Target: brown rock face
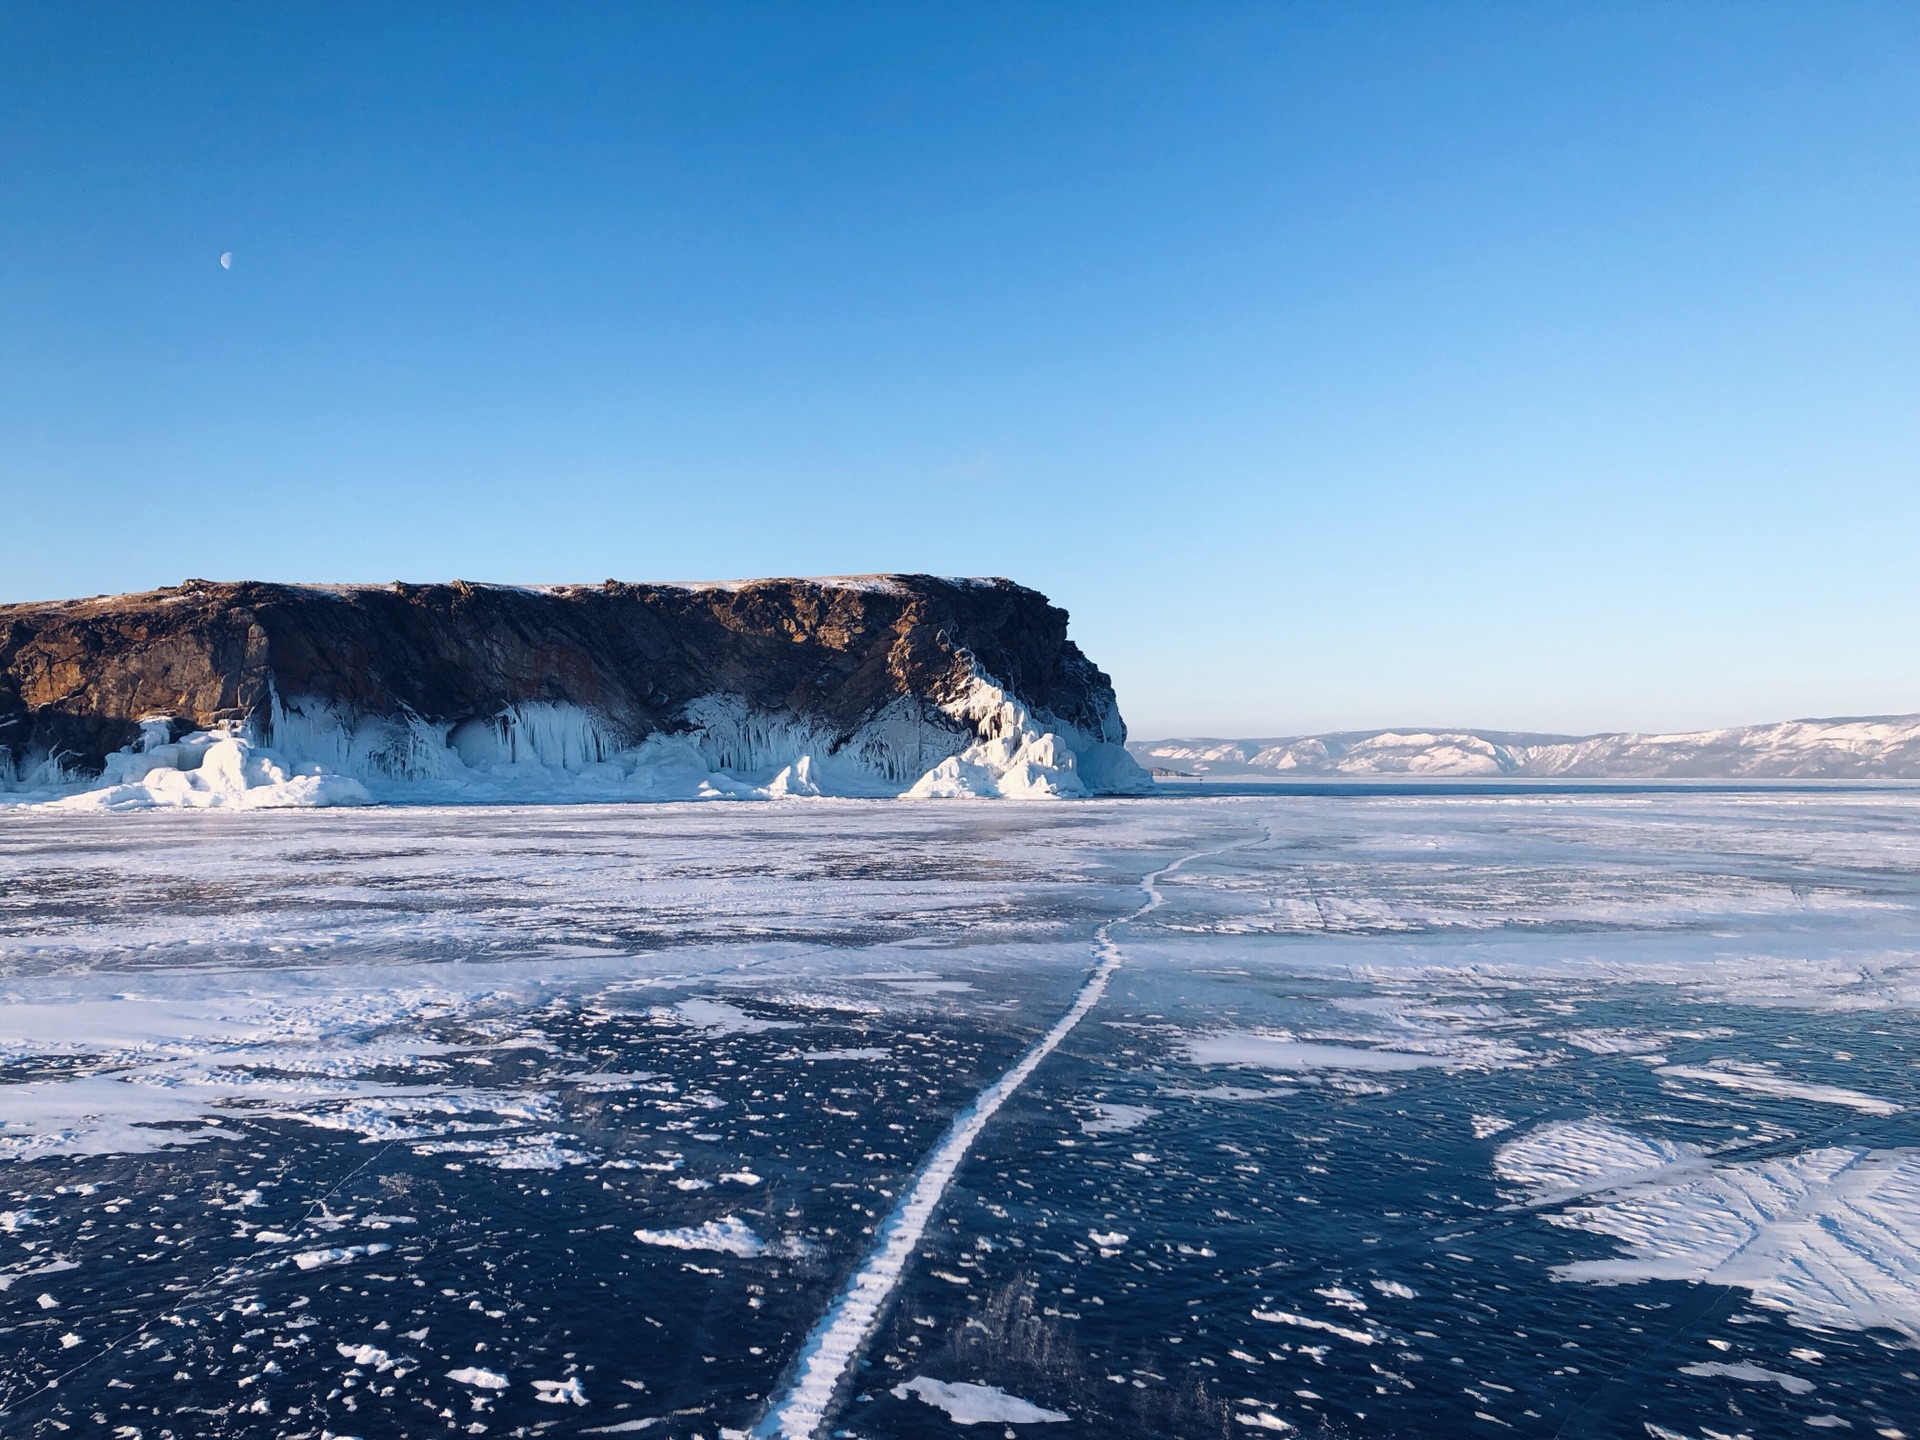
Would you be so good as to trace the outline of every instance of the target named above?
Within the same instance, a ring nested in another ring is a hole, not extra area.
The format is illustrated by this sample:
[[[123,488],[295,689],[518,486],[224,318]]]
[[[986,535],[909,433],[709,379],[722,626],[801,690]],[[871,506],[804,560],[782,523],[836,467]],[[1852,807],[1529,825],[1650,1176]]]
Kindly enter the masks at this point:
[[[1125,739],[1110,681],[1066,636],[1067,615],[1037,592],[1004,580],[964,581],[911,575],[841,580],[772,579],[711,587],[621,583],[529,589],[467,583],[347,587],[189,581],[176,589],[88,600],[0,606],[0,776],[55,756],[73,776],[98,774],[105,755],[135,742],[144,718],[168,716],[174,733],[245,721],[270,741],[275,703],[321,702],[346,718],[412,715],[432,723],[488,719],[527,701],[573,704],[591,711],[627,744],[684,728],[687,702],[709,695],[735,696],[754,711],[802,720],[843,738],[901,700],[921,706],[928,722],[952,729],[959,723],[938,711],[984,673],[1022,704],[1104,742]]]

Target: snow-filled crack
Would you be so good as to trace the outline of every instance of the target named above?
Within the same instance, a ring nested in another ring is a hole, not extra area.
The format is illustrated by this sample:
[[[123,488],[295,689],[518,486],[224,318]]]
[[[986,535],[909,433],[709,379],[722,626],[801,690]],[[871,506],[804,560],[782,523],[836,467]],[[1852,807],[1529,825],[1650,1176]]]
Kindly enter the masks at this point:
[[[1157,883],[1191,861],[1260,843],[1267,835],[1188,854],[1145,876],[1138,884],[1145,898],[1133,912],[1100,925],[1092,941],[1096,964],[1069,1007],[1040,1040],[957,1117],[879,1229],[873,1249],[816,1323],[801,1350],[793,1380],[771,1405],[753,1433],[768,1440],[812,1440],[831,1415],[848,1371],[875,1331],[884,1308],[901,1281],[909,1260],[966,1154],[992,1117],[1101,999],[1125,955],[1112,939],[1114,928],[1141,919],[1164,903]]]

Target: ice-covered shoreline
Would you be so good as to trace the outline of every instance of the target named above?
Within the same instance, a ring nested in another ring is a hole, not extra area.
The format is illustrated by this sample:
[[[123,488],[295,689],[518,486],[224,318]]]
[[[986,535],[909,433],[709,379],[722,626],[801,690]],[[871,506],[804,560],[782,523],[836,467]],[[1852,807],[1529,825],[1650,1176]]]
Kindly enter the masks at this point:
[[[324,704],[288,705],[275,698],[268,725],[232,723],[175,737],[170,716],[148,717],[135,744],[109,754],[98,777],[71,778],[47,762],[17,780],[0,775],[0,805],[96,810],[315,808],[375,804],[541,804],[826,798],[1047,799],[1144,792],[1153,783],[1121,747],[1046,715],[1035,715],[987,677],[980,676],[944,709],[957,724],[936,736],[897,706],[843,740],[794,717],[757,713],[733,696],[711,695],[686,706],[684,732],[651,734],[637,745],[621,745],[613,727],[583,707],[551,703],[513,705],[483,722],[432,723],[415,716],[356,725]]]

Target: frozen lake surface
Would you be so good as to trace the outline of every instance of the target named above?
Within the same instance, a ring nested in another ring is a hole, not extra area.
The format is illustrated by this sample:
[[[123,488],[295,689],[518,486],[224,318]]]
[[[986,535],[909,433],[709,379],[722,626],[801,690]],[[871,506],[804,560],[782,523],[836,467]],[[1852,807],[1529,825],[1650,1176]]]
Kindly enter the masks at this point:
[[[1825,1430],[1920,1440],[1920,793],[1206,796],[1048,804],[887,802],[0,817],[0,1435],[136,1437],[538,1435],[1159,1436],[1773,1437]]]

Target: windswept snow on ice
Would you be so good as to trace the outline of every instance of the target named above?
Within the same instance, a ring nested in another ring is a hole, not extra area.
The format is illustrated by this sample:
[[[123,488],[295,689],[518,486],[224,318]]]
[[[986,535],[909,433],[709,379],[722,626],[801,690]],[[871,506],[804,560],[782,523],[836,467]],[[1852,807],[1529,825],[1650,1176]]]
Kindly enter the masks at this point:
[[[1254,1319],[1270,1323],[1323,1332],[1361,1345],[1372,1345],[1378,1343],[1381,1337],[1371,1332],[1311,1317],[1303,1316],[1288,1311],[1268,1309],[1256,1309],[1251,1313]]]
[[[1570,1031],[1564,1037],[1567,1042],[1589,1053],[1599,1055],[1622,1055],[1653,1054],[1665,1048],[1668,1042],[1664,1037],[1648,1035],[1625,1029],[1589,1027]]]
[[[460,1384],[483,1390],[495,1391],[507,1389],[509,1382],[506,1376],[483,1367],[471,1366],[448,1371],[446,1377]]]
[[[1642,1137],[1603,1120],[1549,1123],[1501,1146],[1495,1155],[1494,1172],[1504,1181],[1526,1188],[1533,1202],[1540,1203],[1616,1186],[1628,1180],[1657,1175],[1699,1158],[1701,1153],[1693,1147]]]
[[[1704,1082],[1735,1090],[1847,1107],[1871,1115],[1888,1115],[1899,1113],[1903,1107],[1891,1101],[1844,1087],[1806,1082],[1780,1072],[1774,1067],[1729,1060],[1720,1060],[1701,1066],[1671,1065],[1659,1067],[1655,1073],[1672,1078]]]
[[[1791,1394],[1798,1395],[1810,1393],[1816,1388],[1815,1382],[1786,1373],[1767,1369],[1749,1362],[1700,1362],[1680,1367],[1680,1373],[1701,1377],[1726,1377],[1758,1384],[1774,1384]]]
[[[673,1015],[688,1025],[716,1034],[752,1034],[774,1029],[795,1028],[795,1022],[772,1020],[753,1016],[729,1003],[706,998],[693,998],[678,1002],[670,1012],[664,1011],[659,1013]]]
[[[570,1166],[591,1164],[601,1158],[597,1153],[572,1147],[567,1143],[576,1137],[551,1132],[537,1135],[518,1135],[458,1141],[438,1141],[412,1146],[413,1153],[420,1156],[452,1155],[472,1158],[495,1169],[514,1171],[557,1170]]]
[[[583,1407],[589,1404],[580,1378],[575,1376],[562,1381],[541,1379],[533,1382],[536,1392],[536,1400],[542,1403],[557,1404],[570,1404]]]
[[[1009,1425],[1064,1422],[1070,1418],[1066,1413],[1041,1407],[995,1387],[967,1382],[947,1382],[917,1376],[892,1388],[891,1394],[902,1400],[915,1396],[929,1405],[944,1411],[953,1423],[964,1426],[984,1423]]]
[[[1563,1264],[1554,1273],[1561,1279],[1608,1284],[1664,1279],[1744,1287],[1761,1304],[1784,1312],[1798,1324],[1845,1329],[1885,1327],[1920,1347],[1920,1151],[1824,1147],[1785,1157],[1705,1166],[1699,1161],[1668,1177],[1656,1170],[1549,1217],[1554,1223],[1614,1237],[1625,1245],[1621,1257]],[[1612,1151],[1625,1163],[1655,1161],[1668,1147],[1613,1131]],[[1501,1165],[1529,1174],[1503,1149]]]
[[[473,1010],[478,997],[455,988],[416,984],[343,991],[352,979],[341,975],[339,988],[305,984],[300,976],[269,972],[252,986],[223,980],[224,996],[184,998],[173,984],[57,1003],[0,997],[0,1061],[61,1062],[62,1076],[8,1085],[0,1119],[0,1159],[145,1153],[228,1134],[219,1127],[245,1119],[293,1120],[382,1142],[420,1143],[454,1131],[499,1131],[541,1121],[552,1106],[544,1095],[367,1077],[428,1065],[452,1047],[431,1032],[434,1020]],[[552,1135],[546,1147],[483,1141],[439,1142],[439,1148],[473,1150],[508,1168],[535,1162],[579,1163]]]
[[[297,1116],[305,1104],[323,1108],[331,1125],[335,1107],[373,1096],[399,1094],[397,1087],[354,1081],[352,1073],[444,1048],[422,1035],[410,1047],[379,1039],[359,1058],[347,1055],[370,1028],[400,1021],[439,1000],[416,988],[380,995],[308,997],[302,1005],[268,993],[213,1000],[131,994],[59,1004],[0,999],[0,1059],[59,1058],[66,1062],[67,1075],[7,1086],[7,1103],[0,1115],[0,1158],[141,1153],[198,1141],[220,1131],[181,1128],[214,1122],[236,1105],[252,1113]]]
[[[1518,1048],[1494,1040],[1458,1041],[1426,1051],[1359,1044],[1329,1043],[1298,1039],[1289,1034],[1227,1031],[1198,1035],[1185,1042],[1189,1057],[1195,1064],[1246,1066],[1281,1071],[1351,1070],[1388,1072],[1426,1068],[1504,1065],[1525,1058]]]
[[[1090,1135],[1121,1134],[1137,1128],[1161,1112],[1148,1106],[1099,1103],[1094,1106],[1095,1116],[1080,1121],[1083,1133]]]
[[[198,1144],[223,1132],[212,1125],[214,1102],[233,1093],[202,1086],[183,1088],[130,1084],[116,1077],[100,1075],[64,1080],[39,1081],[7,1086],[5,1113],[0,1115],[0,1160],[35,1160],[49,1157],[144,1153],[170,1146]]]
[[[350,1263],[361,1257],[377,1255],[391,1251],[393,1247],[385,1242],[365,1245],[353,1245],[341,1247],[326,1247],[297,1253],[289,1257],[289,1262],[302,1271]]]
[[[685,1250],[709,1251],[750,1258],[761,1254],[768,1248],[751,1227],[732,1214],[694,1226],[666,1230],[638,1229],[634,1231],[635,1238],[646,1244]]]

